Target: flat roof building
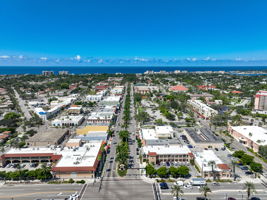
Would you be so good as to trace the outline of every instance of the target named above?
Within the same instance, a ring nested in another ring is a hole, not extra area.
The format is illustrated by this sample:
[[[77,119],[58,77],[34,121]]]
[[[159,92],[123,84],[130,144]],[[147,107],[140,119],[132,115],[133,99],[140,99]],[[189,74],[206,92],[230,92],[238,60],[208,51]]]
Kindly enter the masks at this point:
[[[141,155],[143,156],[143,160],[144,162],[148,161],[150,163],[154,164],[158,164],[162,162],[171,162],[188,163],[192,158],[193,160],[192,154],[190,150],[187,146],[181,145],[148,145],[141,147]]]
[[[191,106],[193,111],[198,114],[198,115],[204,119],[209,119],[213,116],[217,115],[218,113],[218,111],[217,111],[203,103],[201,100],[188,100],[188,104]]]
[[[217,178],[218,179],[229,179],[231,176],[231,170],[229,166],[221,161],[221,159],[217,157],[217,155],[211,150],[204,150],[201,152],[196,152],[194,153],[195,163],[197,165],[201,172],[203,178],[212,178],[213,176]]]
[[[61,129],[53,128],[54,129],[49,129],[44,132],[39,132],[30,138],[26,141],[27,145],[32,146],[45,146],[56,145],[60,144],[70,135],[69,130],[65,129]]]
[[[261,127],[257,126],[229,126],[228,129],[229,132],[234,138],[245,146],[252,149],[254,152],[258,152],[259,151],[259,147],[262,146],[267,145],[267,130]]]
[[[72,116],[74,115],[70,115],[66,116],[62,116],[52,121],[52,126],[57,127],[64,127],[77,126],[81,125],[81,124],[84,120],[84,116],[82,115]]]
[[[102,133],[102,132],[106,133],[108,131],[109,127],[107,126],[86,126],[86,127],[79,129],[76,130],[77,135],[87,135],[89,133],[93,132],[97,132]]]
[[[224,142],[213,133],[210,129],[206,128],[186,128],[185,127],[184,132],[188,139],[191,145],[204,148],[223,148],[224,146]]]

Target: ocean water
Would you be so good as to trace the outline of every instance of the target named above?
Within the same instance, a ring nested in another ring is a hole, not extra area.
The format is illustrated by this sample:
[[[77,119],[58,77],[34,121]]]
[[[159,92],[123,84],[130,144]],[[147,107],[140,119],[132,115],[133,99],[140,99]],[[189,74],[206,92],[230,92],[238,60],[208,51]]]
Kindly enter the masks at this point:
[[[124,66],[126,67],[120,66],[79,66],[73,67],[67,66],[57,67],[25,66],[0,66],[0,75],[26,74],[40,74],[44,71],[54,71],[56,74],[59,71],[67,71],[74,74],[87,74],[106,73],[110,74],[115,73],[143,73],[148,70],[159,71],[163,70],[167,71],[182,70],[186,70],[190,72],[199,71],[238,71],[261,70],[267,70],[267,66],[225,66],[203,67],[198,67],[200,66],[192,67],[157,67],[135,66]]]

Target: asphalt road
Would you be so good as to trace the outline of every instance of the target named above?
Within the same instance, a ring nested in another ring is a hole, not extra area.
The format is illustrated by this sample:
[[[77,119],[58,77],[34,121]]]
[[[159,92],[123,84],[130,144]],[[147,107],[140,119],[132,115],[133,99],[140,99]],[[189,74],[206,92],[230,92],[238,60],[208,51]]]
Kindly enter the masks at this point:
[[[129,145],[130,155],[129,153],[130,158],[129,161],[130,167],[127,171],[127,173],[126,177],[133,177],[133,176],[137,178],[140,176],[139,169],[135,169],[138,168],[139,168],[139,157],[137,154],[136,148],[138,147],[135,137],[136,135],[136,127],[135,112],[134,99],[133,84],[131,84],[131,93],[130,91],[131,98],[130,96],[131,102],[131,107],[130,105],[131,113],[131,119],[128,128],[128,130],[130,134],[130,141]]]
[[[88,185],[85,192],[83,198],[80,200],[153,200],[153,196],[152,185],[144,182],[141,180],[135,180],[123,178],[119,179],[118,177],[117,180],[102,181],[102,186],[100,191],[99,189],[99,182],[97,183]]]
[[[25,104],[25,102],[19,95],[17,91],[13,88],[15,95],[21,109],[24,114],[25,118],[28,120],[31,118],[31,114],[30,114],[28,109],[27,108]]]
[[[0,200],[25,200],[46,199],[63,199],[67,197],[70,195],[80,191],[82,187],[82,185],[70,184],[36,184],[31,184],[27,185],[4,185],[0,187]]]
[[[121,126],[123,122],[123,114],[125,101],[126,95],[128,93],[124,93],[123,99],[121,105],[121,109],[119,113],[118,114],[116,122],[114,128],[114,136],[112,139],[112,141],[110,147],[110,151],[108,155],[107,156],[105,166],[103,170],[103,176],[104,178],[115,177],[117,176],[116,171],[116,160],[115,162],[116,156],[116,146],[118,145],[119,141],[119,136],[118,134],[121,129]],[[125,86],[125,90],[127,90],[127,86]]]
[[[233,197],[239,199],[237,200],[241,200],[243,195],[243,200],[246,200],[246,192],[243,187],[244,187],[244,184],[232,183],[220,183],[220,186],[214,186],[210,184],[208,185],[210,188],[212,192],[208,194],[208,197],[213,200],[224,200],[228,198],[226,197]],[[194,186],[193,188],[189,189],[182,189],[184,193],[183,198],[183,199],[188,200],[195,200],[197,196],[198,197],[204,196],[199,192],[199,187]],[[259,184],[255,184],[256,192],[255,194],[252,194],[252,196],[256,196],[261,198],[262,200],[267,199],[267,191],[265,187],[263,185]],[[164,200],[170,199],[173,197],[171,193],[171,189],[169,189],[167,190],[161,190],[161,199]],[[171,188],[171,184],[168,184],[170,188]]]

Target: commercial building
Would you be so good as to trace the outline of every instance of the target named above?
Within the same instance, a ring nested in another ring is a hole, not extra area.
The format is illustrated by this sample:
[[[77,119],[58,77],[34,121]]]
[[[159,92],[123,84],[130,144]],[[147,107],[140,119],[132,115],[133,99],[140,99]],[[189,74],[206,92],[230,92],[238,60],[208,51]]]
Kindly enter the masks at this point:
[[[45,121],[46,120],[50,118],[55,116],[56,115],[63,109],[71,104],[76,98],[77,97],[71,96],[69,97],[63,97],[58,99],[58,100],[50,102],[50,109],[46,110],[43,109],[45,108],[40,107],[36,107],[34,110],[34,111],[39,117]]]
[[[212,150],[204,150],[201,152],[195,152],[194,155],[194,160],[196,165],[197,165],[201,172],[202,177],[210,179],[214,177],[213,176],[217,178],[218,179],[227,179],[231,178],[231,170],[229,166],[221,161]]]
[[[88,118],[87,119],[87,125],[101,125],[106,126],[104,125],[109,125],[113,119],[114,112],[92,112]]]
[[[229,132],[234,138],[245,146],[252,149],[254,152],[258,152],[259,151],[259,147],[262,146],[267,145],[267,130],[261,127],[255,126],[229,126],[228,129]]]
[[[267,91],[258,91],[255,96],[254,107],[255,110],[258,111],[256,110],[261,111],[267,111]]]
[[[64,148],[63,152],[61,150],[62,156],[60,159],[52,169],[52,170],[57,178],[59,178],[70,179],[68,178],[78,179],[95,178],[99,165],[99,164],[103,159],[102,155],[101,146],[103,145],[102,141],[93,141],[95,142],[90,142],[85,144],[81,147],[72,148]]]
[[[203,103],[201,100],[188,100],[188,104],[192,107],[192,110],[198,114],[201,118],[205,119],[209,119],[213,116],[218,114],[218,111],[217,111]]]
[[[47,76],[54,75],[54,71],[42,71],[42,75]]]
[[[105,144],[101,141],[94,141],[85,144],[80,147],[70,147],[70,146],[62,148],[44,147],[37,147],[14,149],[13,148],[8,151],[1,156],[2,165],[4,166],[10,163],[53,163],[52,167],[52,171],[55,177],[60,178],[68,179],[70,178],[77,179],[94,178],[97,172],[98,172],[98,168],[103,159],[101,147]]]
[[[207,93],[204,93],[200,94],[189,94],[189,95],[191,99],[192,100],[196,100],[202,97],[205,98],[206,101],[208,101],[212,100],[214,96],[211,94]]]
[[[59,71],[58,74],[61,75],[68,75],[70,73],[67,71]]]
[[[140,130],[140,136],[142,140],[153,140],[164,139],[168,139],[173,138],[174,132],[173,128],[170,126],[155,126],[155,128],[151,129],[153,128],[146,129],[148,128],[144,128]]]
[[[191,144],[194,146],[205,148],[216,148],[220,149],[224,147],[224,142],[213,133],[210,129],[206,128],[185,128],[184,131],[184,133]]]
[[[70,134],[69,130],[65,129],[61,129],[53,128],[54,129],[50,129],[45,132],[39,132],[27,140],[27,145],[32,146],[44,146],[57,145],[62,143]]]
[[[134,87],[134,92],[140,94],[144,95],[154,91],[158,91],[158,87],[156,86],[149,86],[138,84],[137,83]]]
[[[169,162],[188,163],[193,159],[193,155],[190,150],[187,146],[179,145],[154,145],[148,146],[148,145],[141,148],[141,153],[143,161],[144,162],[148,161],[149,163],[154,164],[159,164],[162,162]]]
[[[78,105],[72,105],[68,108],[67,112],[70,114],[81,114],[83,110],[82,111],[82,106]]]
[[[107,126],[87,126],[85,127],[80,129],[76,129],[76,134],[79,135],[86,135],[93,132],[104,133],[106,133],[108,131],[109,127]]]
[[[88,101],[94,102],[98,102],[102,100],[103,99],[103,95],[99,94],[95,94],[97,95],[87,95],[86,98]]]
[[[74,115],[70,115],[68,116],[62,116],[52,121],[52,126],[57,127],[64,127],[77,126],[81,125],[84,120],[84,116],[82,115],[72,116]]]

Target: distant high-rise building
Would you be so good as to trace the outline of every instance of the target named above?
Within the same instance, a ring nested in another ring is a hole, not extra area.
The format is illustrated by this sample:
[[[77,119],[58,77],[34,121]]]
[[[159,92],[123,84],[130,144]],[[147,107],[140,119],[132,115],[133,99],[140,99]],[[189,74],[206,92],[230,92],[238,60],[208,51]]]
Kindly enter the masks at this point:
[[[54,71],[42,71],[42,75],[47,76],[54,75]]]
[[[254,109],[257,110],[263,111],[267,111],[267,91],[258,91],[255,96]]]
[[[58,71],[59,75],[68,75],[70,73],[67,71],[59,71],[59,73]]]

